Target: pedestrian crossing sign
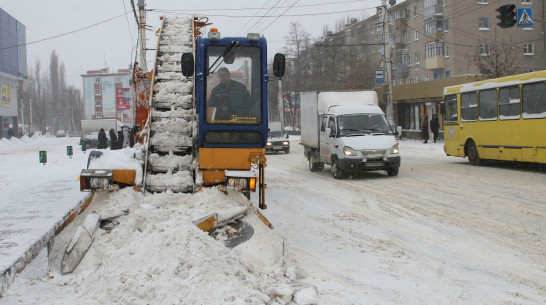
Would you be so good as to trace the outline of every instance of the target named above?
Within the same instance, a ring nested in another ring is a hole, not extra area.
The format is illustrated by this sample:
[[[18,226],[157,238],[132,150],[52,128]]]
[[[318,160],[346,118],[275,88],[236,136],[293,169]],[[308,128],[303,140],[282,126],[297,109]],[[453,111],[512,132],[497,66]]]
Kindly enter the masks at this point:
[[[531,8],[518,8],[517,11],[517,22],[518,26],[525,27],[532,26],[534,25],[534,21],[533,17],[532,10]]]

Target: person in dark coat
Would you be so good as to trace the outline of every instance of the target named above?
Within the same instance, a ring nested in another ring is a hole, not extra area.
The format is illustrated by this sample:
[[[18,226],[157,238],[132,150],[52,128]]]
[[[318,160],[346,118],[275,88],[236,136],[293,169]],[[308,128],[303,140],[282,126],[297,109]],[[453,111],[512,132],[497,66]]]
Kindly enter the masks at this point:
[[[109,132],[110,139],[111,143],[111,150],[115,150],[118,149],[117,142],[117,136],[115,130],[112,128]]]
[[[231,79],[229,69],[223,67],[218,70],[218,75],[220,82],[212,91],[207,106],[216,108],[215,120],[231,120],[235,116],[256,116],[256,113],[253,113],[253,107],[250,94],[245,85]]]
[[[123,133],[120,129],[120,131],[118,131],[117,140],[117,145],[118,149],[124,148],[123,147]]]
[[[108,147],[107,142],[107,137],[104,129],[102,128],[101,128],[98,135],[98,141],[99,141],[98,145],[98,149],[105,149]]]
[[[422,143],[428,143],[429,136],[429,132],[428,117],[429,116],[425,115],[422,122],[421,127],[421,133],[422,139],[425,141]]]
[[[6,138],[11,139],[14,135],[14,133],[12,128],[10,126],[7,133],[8,135],[8,137]]]
[[[130,139],[130,147],[133,147],[135,143],[136,140],[137,126],[139,126],[135,124],[131,129],[130,132],[130,136],[129,141]]]
[[[430,123],[430,129],[433,134],[433,140],[435,144],[436,142],[438,137],[439,127],[439,122],[436,114],[433,114]]]

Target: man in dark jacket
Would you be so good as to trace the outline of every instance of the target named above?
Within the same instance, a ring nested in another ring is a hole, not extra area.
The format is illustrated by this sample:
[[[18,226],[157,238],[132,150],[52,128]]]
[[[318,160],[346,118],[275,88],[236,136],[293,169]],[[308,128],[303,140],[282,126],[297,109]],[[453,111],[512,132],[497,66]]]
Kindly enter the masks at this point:
[[[433,114],[430,123],[430,129],[433,134],[433,140],[435,144],[436,142],[438,137],[439,127],[439,122],[436,114]]]
[[[99,141],[98,145],[98,149],[105,149],[108,147],[107,143],[107,139],[105,131],[103,128],[101,128],[98,135],[98,141]]]
[[[223,67],[218,70],[218,76],[221,82],[212,91],[207,106],[216,108],[214,120],[228,121],[238,116],[252,115],[252,108],[250,94],[245,85],[237,81],[231,80],[229,69]]]
[[[117,136],[115,130],[112,128],[109,132],[110,139],[111,143],[111,150],[115,150],[118,149],[117,142]]]
[[[425,141],[422,143],[428,143],[429,136],[429,132],[428,117],[426,114],[423,118],[423,120],[421,126],[421,133],[422,139]]]

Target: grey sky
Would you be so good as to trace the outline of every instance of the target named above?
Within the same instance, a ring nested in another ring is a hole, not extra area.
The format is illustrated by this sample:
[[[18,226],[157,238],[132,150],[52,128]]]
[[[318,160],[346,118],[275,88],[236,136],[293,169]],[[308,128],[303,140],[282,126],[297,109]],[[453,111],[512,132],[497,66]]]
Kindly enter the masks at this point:
[[[66,67],[67,84],[82,88],[82,81],[80,75],[87,71],[107,67],[114,69],[126,68],[134,62],[137,33],[135,18],[131,10],[131,0],[96,0],[92,1],[70,0],[0,0],[0,7],[26,26],[28,67],[33,70],[38,57],[42,63],[42,71],[48,71],[51,52],[55,50]],[[333,29],[337,21],[348,17],[361,19],[375,12],[375,7],[380,5],[381,0],[322,0],[318,2],[314,0],[262,0],[258,1],[230,0],[175,1],[171,0],[146,0],[146,8],[154,10],[147,12],[147,23],[152,30],[147,32],[147,47],[151,49],[155,48],[156,42],[155,32],[160,26],[159,16],[189,16],[193,13],[205,15],[224,36],[245,36],[247,32],[258,32],[268,38],[269,55],[279,52],[285,44],[284,38],[288,32],[290,21],[298,21],[313,38],[319,37],[325,25]],[[148,67],[152,65],[154,51],[148,51]],[[260,18],[255,16],[276,16]],[[268,10],[274,6],[281,8]],[[47,39],[59,35],[63,35],[55,38]],[[134,0],[136,6],[139,0]]]

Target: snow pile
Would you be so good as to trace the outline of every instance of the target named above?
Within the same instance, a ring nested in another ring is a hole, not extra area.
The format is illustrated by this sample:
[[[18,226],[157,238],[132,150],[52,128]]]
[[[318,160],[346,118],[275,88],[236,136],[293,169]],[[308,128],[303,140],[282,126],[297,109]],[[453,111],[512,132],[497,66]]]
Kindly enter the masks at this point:
[[[192,222],[212,212],[244,207],[240,200],[247,200],[239,193],[224,194],[216,189],[206,189],[194,195],[165,193],[145,196],[130,189],[124,189],[111,195],[98,212],[102,215],[116,214],[125,209],[130,209],[130,214],[117,219],[121,223],[109,233],[101,229],[95,235],[95,242],[74,274],[65,277],[51,271],[49,281],[63,285],[68,282],[76,286],[79,304],[90,302],[97,304],[287,304],[291,301],[301,304],[317,304],[317,295],[314,288],[300,287],[293,282],[294,276],[284,276],[291,273],[279,268],[269,270],[248,260],[237,249],[244,245],[259,253],[258,247],[283,247],[269,240],[259,240],[260,244],[250,244],[251,240],[231,250],[196,227]]]
[[[142,166],[143,162],[143,151],[137,148],[128,148],[130,147],[118,150],[97,150],[103,153],[99,158],[91,158],[88,168],[91,169],[133,169],[136,171],[135,184],[138,185],[142,184],[142,180],[143,170]]]

